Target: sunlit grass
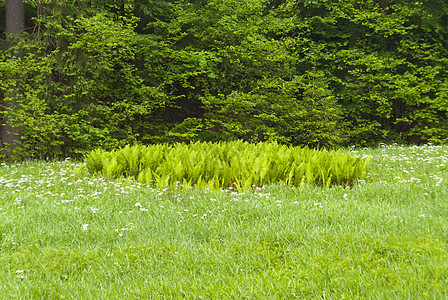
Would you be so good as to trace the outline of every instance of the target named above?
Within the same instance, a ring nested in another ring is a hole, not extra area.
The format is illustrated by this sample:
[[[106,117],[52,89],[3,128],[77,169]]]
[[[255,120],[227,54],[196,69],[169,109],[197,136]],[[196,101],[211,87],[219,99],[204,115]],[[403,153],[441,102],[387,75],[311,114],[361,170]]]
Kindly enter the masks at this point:
[[[372,170],[367,179],[347,190],[342,187],[321,188],[312,186],[297,188],[275,185],[240,194],[230,189],[224,191],[155,189],[125,179],[113,181],[76,175],[72,172],[79,163],[69,162],[38,162],[0,166],[0,290],[6,299],[142,299],[146,298],[271,299],[275,298],[346,299],[442,299],[448,297],[448,169],[448,146],[426,146],[416,147],[386,146],[375,149],[355,149],[354,154],[374,156]]]

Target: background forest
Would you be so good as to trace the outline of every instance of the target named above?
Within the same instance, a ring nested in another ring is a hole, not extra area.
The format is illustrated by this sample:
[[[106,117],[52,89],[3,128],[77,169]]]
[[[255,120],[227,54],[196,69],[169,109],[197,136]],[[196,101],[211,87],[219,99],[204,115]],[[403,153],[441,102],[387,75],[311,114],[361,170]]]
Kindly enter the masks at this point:
[[[98,147],[112,149],[126,144],[195,141],[245,140],[254,142],[267,140],[294,145],[317,147],[330,147],[350,145],[368,146],[384,142],[419,143],[425,142],[442,143],[448,141],[448,3],[444,0],[405,1],[401,0],[160,0],[45,0],[25,1],[26,23],[24,35],[20,38],[5,35],[5,0],[0,0],[0,99],[3,104],[2,115],[21,134],[21,155],[29,157],[58,157],[75,156]]]

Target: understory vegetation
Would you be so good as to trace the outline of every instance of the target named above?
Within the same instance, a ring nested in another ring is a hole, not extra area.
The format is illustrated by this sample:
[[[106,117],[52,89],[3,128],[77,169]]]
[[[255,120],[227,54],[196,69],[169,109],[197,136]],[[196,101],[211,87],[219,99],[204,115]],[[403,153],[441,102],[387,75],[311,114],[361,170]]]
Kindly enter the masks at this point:
[[[140,299],[144,298],[233,299],[320,299],[443,299],[448,297],[448,188],[448,146],[425,145],[408,147],[383,145],[375,149],[352,148],[352,156],[372,156],[372,164],[365,178],[352,186],[334,185],[327,187],[305,184],[296,187],[282,184],[271,184],[242,192],[235,190],[230,186],[222,190],[149,186],[124,177],[114,179],[83,175],[77,171],[84,163],[67,160],[45,162],[41,161],[0,165],[0,289],[7,299]]]
[[[349,151],[335,150],[312,150],[308,148],[290,147],[276,143],[264,143],[252,144],[240,141],[235,142],[178,144],[172,145],[162,144],[146,146],[129,146],[109,152],[99,149],[90,152],[85,156],[86,167],[91,175],[100,175],[106,178],[116,178],[122,176],[130,177],[138,182],[156,186],[160,188],[176,186],[217,189],[225,187],[232,187],[238,191],[246,190],[272,183],[284,183],[293,185],[314,184],[322,186],[328,186],[335,184],[351,186],[359,180],[365,179],[370,161],[369,155],[363,158],[352,155]]]

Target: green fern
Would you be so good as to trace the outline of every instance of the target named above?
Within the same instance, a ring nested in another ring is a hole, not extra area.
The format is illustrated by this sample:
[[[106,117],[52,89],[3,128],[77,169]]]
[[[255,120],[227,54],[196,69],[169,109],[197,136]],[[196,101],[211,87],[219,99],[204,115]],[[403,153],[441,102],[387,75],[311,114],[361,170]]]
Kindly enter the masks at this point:
[[[290,147],[276,143],[264,143],[252,144],[245,142],[235,141],[226,143],[208,143],[198,142],[187,145],[186,144],[138,146],[127,146],[115,151],[107,152],[99,149],[88,153],[85,157],[86,166],[89,173],[109,177],[127,176],[149,185],[154,184],[159,187],[176,186],[180,183],[186,188],[193,186],[197,188],[212,188],[217,189],[231,186],[239,190],[249,190],[255,185],[260,186],[276,182],[299,186],[305,184],[313,184],[323,186],[329,186],[333,184],[344,185],[351,184],[360,179],[365,179],[368,168],[371,162],[370,158],[353,157],[349,151],[340,151],[314,150],[307,148]]]

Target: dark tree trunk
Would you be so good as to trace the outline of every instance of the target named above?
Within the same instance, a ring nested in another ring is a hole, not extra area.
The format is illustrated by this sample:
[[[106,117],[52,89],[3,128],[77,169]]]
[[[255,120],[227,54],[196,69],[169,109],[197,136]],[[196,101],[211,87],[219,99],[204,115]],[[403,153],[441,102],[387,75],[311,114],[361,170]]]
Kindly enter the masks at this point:
[[[25,26],[25,10],[23,0],[6,0],[6,32],[7,36],[14,35],[19,35],[23,33]],[[4,152],[9,159],[14,156],[17,145],[20,140],[20,135],[17,129],[11,126],[7,115],[3,118],[0,130],[1,143],[6,151]],[[11,100],[5,101],[3,104],[6,110],[14,109],[19,92],[17,86],[15,87],[11,87],[4,95]]]

